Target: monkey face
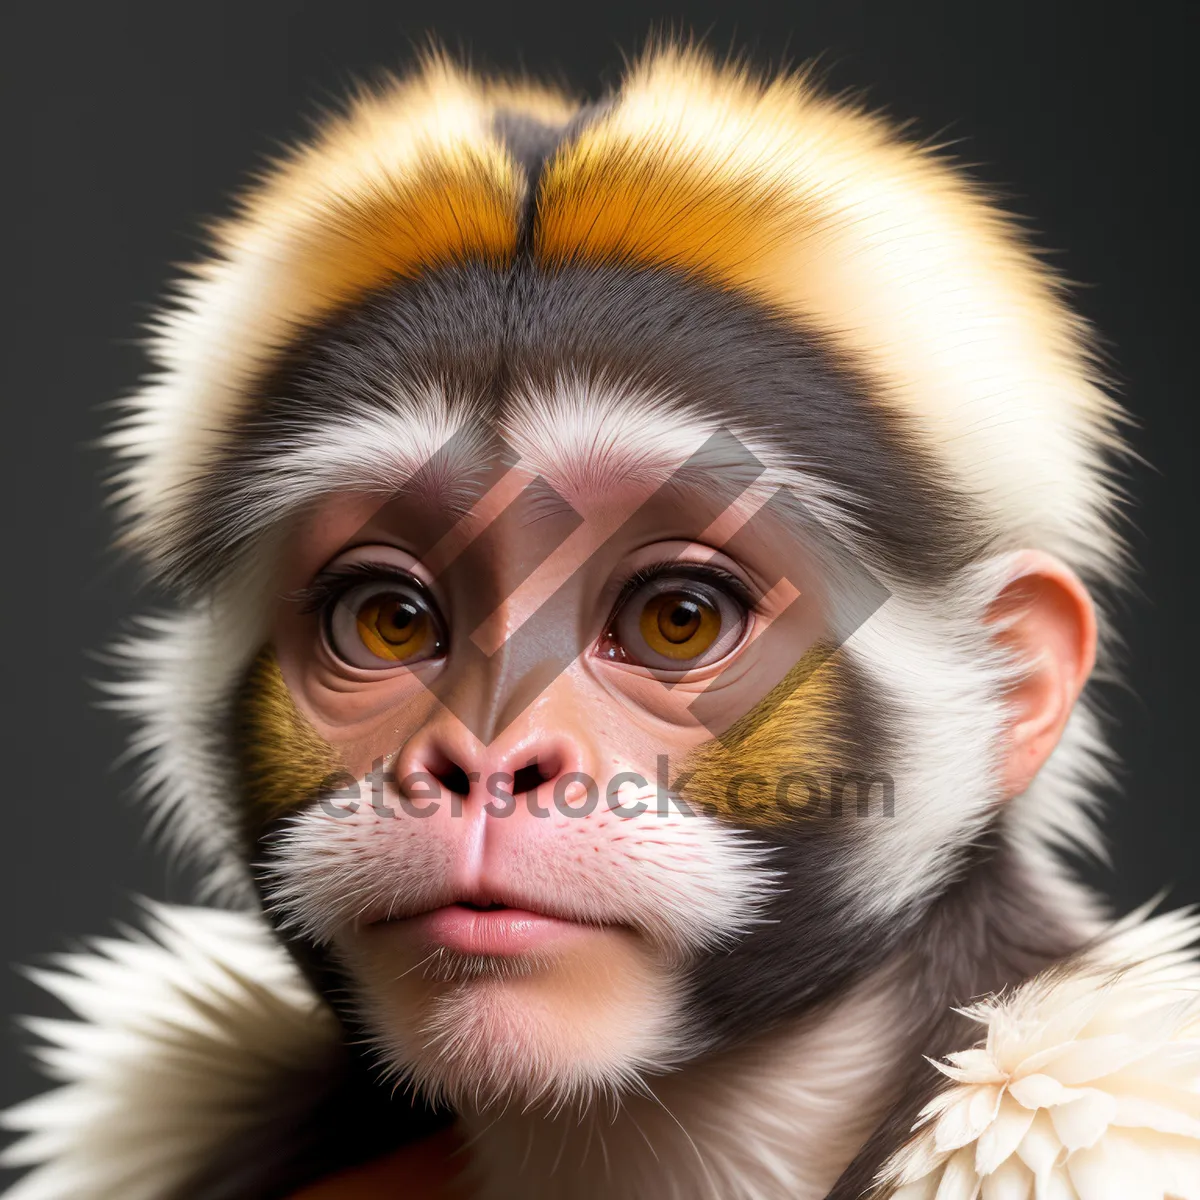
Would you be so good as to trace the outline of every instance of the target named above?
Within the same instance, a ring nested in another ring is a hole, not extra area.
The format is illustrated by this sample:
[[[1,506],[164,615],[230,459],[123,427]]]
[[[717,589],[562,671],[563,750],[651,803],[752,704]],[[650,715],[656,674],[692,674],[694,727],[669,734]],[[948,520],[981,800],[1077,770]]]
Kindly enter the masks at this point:
[[[519,1097],[555,1105],[637,1079],[807,1012],[886,960],[953,878],[1015,788],[1002,778],[1014,674],[984,621],[1013,553],[1031,547],[1101,579],[1116,570],[1105,464],[1115,412],[1093,384],[1077,323],[977,193],[873,120],[811,95],[800,80],[767,88],[673,52],[638,67],[610,102],[586,111],[550,93],[494,90],[440,67],[357,107],[255,189],[161,325],[155,379],[113,436],[130,535],[184,605],[135,649],[140,740],[177,839],[216,865],[215,885],[249,904],[248,863],[268,912],[288,937],[332,960],[390,1069],[461,1106]],[[1076,816],[1029,792],[1009,812],[1038,867]],[[1068,729],[1055,795],[1074,795],[1096,762],[1087,713]]]
[[[516,464],[486,462],[468,479],[428,478],[387,503],[354,494],[326,497],[290,535],[268,649],[251,672],[240,701],[248,794],[254,819],[269,830],[267,892],[283,921],[328,950],[352,978],[361,1011],[395,1068],[458,1104],[516,1098],[557,1103],[620,1087],[648,1069],[663,1069],[711,1044],[718,1032],[695,1011],[699,967],[728,951],[766,916],[779,873],[769,844],[751,828],[828,822],[807,787],[827,776],[838,749],[835,665],[828,661],[789,684],[779,664],[812,655],[825,633],[823,582],[813,551],[766,506],[770,497],[720,438],[721,462],[702,426],[677,428],[658,448],[610,437],[602,457],[575,445],[565,462],[535,452],[547,433],[525,412],[507,430],[522,455]],[[775,751],[761,747],[739,779],[721,739],[781,685],[785,699],[759,721],[777,727]],[[680,463],[679,435],[700,446]],[[781,777],[806,783],[776,796]]]
[[[266,907],[287,934],[331,959],[389,1068],[455,1104],[587,1098],[798,1016],[885,960],[945,875],[944,848],[981,818],[957,802],[960,787],[989,795],[995,678],[974,610],[946,605],[927,631],[917,589],[936,590],[957,566],[954,516],[918,522],[943,501],[920,485],[920,457],[895,439],[855,377],[793,327],[674,273],[593,268],[547,272],[521,265],[509,276],[484,268],[447,268],[393,287],[313,333],[260,388],[259,402],[197,506],[196,537],[290,514],[249,548],[235,590],[217,594],[215,619],[258,639],[232,709],[233,785]],[[877,492],[866,537],[835,500]],[[907,731],[936,725],[939,741],[915,754]],[[771,403],[798,415],[788,426],[764,420]],[[897,700],[917,673],[931,682]]]
[[[548,271],[524,262],[503,273],[487,266],[446,267],[393,285],[303,337],[256,386],[255,404],[200,485],[180,551],[201,567],[212,539],[225,539],[228,570],[211,585],[184,654],[197,656],[195,711],[230,717],[203,732],[205,751],[224,746],[227,784],[263,901],[282,932],[338,969],[337,1001],[349,999],[390,1069],[456,1105],[586,1099],[800,1016],[886,961],[954,867],[953,854],[987,820],[1002,699],[977,600],[958,576],[977,548],[929,466],[872,402],[866,384],[817,339],[754,305],[671,271],[597,267]],[[210,660],[240,664],[240,682],[207,684]]]

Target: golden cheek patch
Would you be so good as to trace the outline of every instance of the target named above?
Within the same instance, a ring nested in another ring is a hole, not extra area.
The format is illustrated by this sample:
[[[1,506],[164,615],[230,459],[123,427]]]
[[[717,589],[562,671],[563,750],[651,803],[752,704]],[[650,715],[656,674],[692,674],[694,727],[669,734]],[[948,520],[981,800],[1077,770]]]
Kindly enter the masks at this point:
[[[808,651],[775,689],[721,738],[706,744],[690,756],[675,782],[688,804],[738,825],[776,825],[831,816],[831,796],[851,766],[852,747],[845,735],[846,682],[838,654],[818,645]]]
[[[234,705],[234,731],[235,749],[246,813],[254,823],[264,823],[320,796],[347,786],[351,778],[338,752],[321,737],[295,705],[270,646],[259,653],[240,688]]]

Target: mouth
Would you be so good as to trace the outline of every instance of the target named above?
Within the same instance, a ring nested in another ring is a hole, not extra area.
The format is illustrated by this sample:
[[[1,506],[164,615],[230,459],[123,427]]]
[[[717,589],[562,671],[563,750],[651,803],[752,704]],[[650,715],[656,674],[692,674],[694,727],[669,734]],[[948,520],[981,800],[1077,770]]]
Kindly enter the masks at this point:
[[[511,957],[562,948],[570,942],[597,932],[600,927],[545,912],[498,902],[466,899],[452,902],[413,916],[374,922],[372,927],[393,927],[428,950],[444,949],[461,955]]]

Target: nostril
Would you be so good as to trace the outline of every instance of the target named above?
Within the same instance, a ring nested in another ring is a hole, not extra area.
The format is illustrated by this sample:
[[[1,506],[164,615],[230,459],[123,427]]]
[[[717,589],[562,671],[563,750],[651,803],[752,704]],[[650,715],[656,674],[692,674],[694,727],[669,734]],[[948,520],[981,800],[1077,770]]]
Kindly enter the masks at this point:
[[[535,791],[542,784],[552,778],[558,771],[552,771],[539,762],[535,762],[519,769],[513,774],[512,793],[516,795]]]
[[[443,769],[432,772],[442,786],[452,793],[464,797],[468,795],[470,788],[470,781],[466,772],[456,764],[451,763],[446,765]]]
[[[443,754],[434,752],[426,761],[425,770],[437,780],[440,785],[452,793],[464,797],[468,795],[471,785],[468,773],[454,760]]]
[[[449,793],[465,799],[478,784],[489,766],[497,767],[496,777],[503,780],[502,787],[511,789],[512,795],[520,795],[534,792],[543,785],[557,778],[563,769],[564,759],[553,749],[514,771],[503,769],[505,756],[499,755],[490,763],[485,760],[477,763],[469,757],[446,753],[442,747],[423,747],[407,764],[418,774],[435,781]],[[468,771],[467,765],[476,769]]]

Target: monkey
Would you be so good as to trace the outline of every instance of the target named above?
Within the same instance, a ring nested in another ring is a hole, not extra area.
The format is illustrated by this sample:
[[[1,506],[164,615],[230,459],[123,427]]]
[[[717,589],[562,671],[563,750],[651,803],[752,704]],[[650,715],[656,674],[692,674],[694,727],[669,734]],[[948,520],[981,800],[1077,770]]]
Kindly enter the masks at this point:
[[[206,890],[195,907],[148,903],[145,929],[68,956],[39,978],[79,1018],[38,1025],[58,1088],[8,1112],[16,1200],[403,1197],[745,1200],[1200,1197],[1200,924],[1193,914],[1142,909],[1117,920],[1077,877],[1064,852],[1097,846],[1096,804],[1111,760],[1095,691],[1115,674],[1112,605],[1130,571],[1121,522],[1125,415],[1109,394],[1092,335],[1015,220],[946,155],[801,72],[765,73],[670,40],[650,47],[605,98],[587,103],[536,82],[475,74],[439,54],[351,101],[255,180],[157,319],[149,376],[109,435],[121,542],[174,599],[128,636],[117,698],[134,719],[154,821],[168,845],[202,866]]]

